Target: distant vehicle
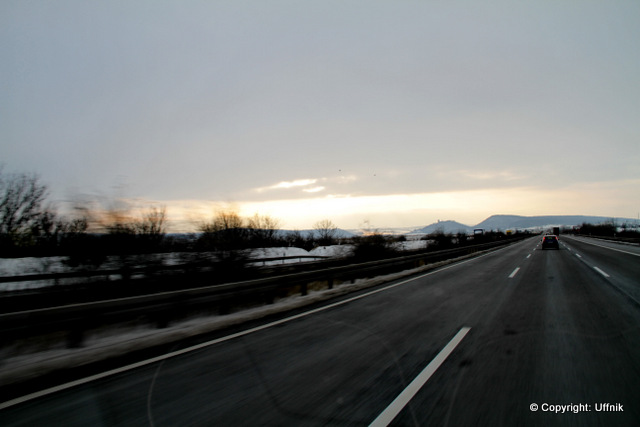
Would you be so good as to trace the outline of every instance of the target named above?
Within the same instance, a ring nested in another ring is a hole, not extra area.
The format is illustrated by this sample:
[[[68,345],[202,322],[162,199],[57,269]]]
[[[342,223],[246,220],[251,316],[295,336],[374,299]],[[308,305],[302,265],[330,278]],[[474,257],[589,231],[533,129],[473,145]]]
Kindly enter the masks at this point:
[[[560,232],[560,228],[558,227],[553,227],[553,233],[551,233],[557,236],[559,236]]]
[[[543,236],[542,243],[542,249],[551,248],[559,249],[559,243],[558,236],[551,234]]]

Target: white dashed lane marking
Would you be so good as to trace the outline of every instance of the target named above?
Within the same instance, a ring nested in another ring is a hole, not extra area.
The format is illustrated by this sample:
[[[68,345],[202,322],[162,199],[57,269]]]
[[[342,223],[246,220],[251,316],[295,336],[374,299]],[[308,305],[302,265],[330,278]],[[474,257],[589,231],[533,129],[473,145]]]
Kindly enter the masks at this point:
[[[606,278],[608,278],[611,276],[599,268],[595,266],[593,268],[599,273]]]

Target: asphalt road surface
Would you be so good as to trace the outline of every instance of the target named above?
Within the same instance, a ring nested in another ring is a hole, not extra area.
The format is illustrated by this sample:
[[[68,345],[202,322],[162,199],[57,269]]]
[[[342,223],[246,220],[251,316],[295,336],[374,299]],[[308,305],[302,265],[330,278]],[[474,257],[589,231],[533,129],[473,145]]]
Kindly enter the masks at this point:
[[[636,426],[640,424],[640,248],[588,239],[561,236],[560,250],[541,250],[538,236],[486,255],[353,295],[333,303],[211,341],[191,351],[176,347],[171,356],[17,403],[0,410],[1,426],[130,426],[280,426],[361,425],[456,426]]]

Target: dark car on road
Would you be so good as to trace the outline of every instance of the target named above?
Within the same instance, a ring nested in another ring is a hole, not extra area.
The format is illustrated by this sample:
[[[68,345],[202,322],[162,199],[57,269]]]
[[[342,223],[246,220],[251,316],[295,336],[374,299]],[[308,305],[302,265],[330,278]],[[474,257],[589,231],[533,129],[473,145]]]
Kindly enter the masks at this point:
[[[542,249],[550,248],[559,249],[559,244],[558,237],[555,235],[545,235],[542,240]]]

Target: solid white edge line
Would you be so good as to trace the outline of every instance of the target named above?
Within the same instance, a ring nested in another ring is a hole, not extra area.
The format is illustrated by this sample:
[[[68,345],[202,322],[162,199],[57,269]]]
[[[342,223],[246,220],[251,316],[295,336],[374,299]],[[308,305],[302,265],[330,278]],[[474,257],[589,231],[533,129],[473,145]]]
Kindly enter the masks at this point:
[[[515,277],[515,276],[518,272],[520,269],[520,267],[516,267],[518,268],[513,269],[515,270],[507,277],[511,278]]]
[[[635,253],[622,250],[610,247],[597,244],[587,241],[583,239],[576,239],[574,236],[573,239],[583,243],[603,248],[619,252],[626,254],[640,257],[640,254]]]
[[[599,268],[595,266],[593,268],[603,276],[606,278],[608,278],[611,276],[609,275],[605,272]]]
[[[431,377],[464,338],[471,328],[469,327],[463,327],[440,352],[424,369],[396,398],[370,425],[374,427],[387,427]]]
[[[508,248],[508,246],[475,257],[448,265],[418,276],[389,285],[379,289],[305,312],[220,338],[166,354],[125,366],[66,383],[0,403],[0,410],[23,403],[41,397],[87,383],[148,365],[204,348],[259,331],[320,312],[342,305],[367,297],[443,271],[452,268],[471,262],[489,255],[497,253]]]

